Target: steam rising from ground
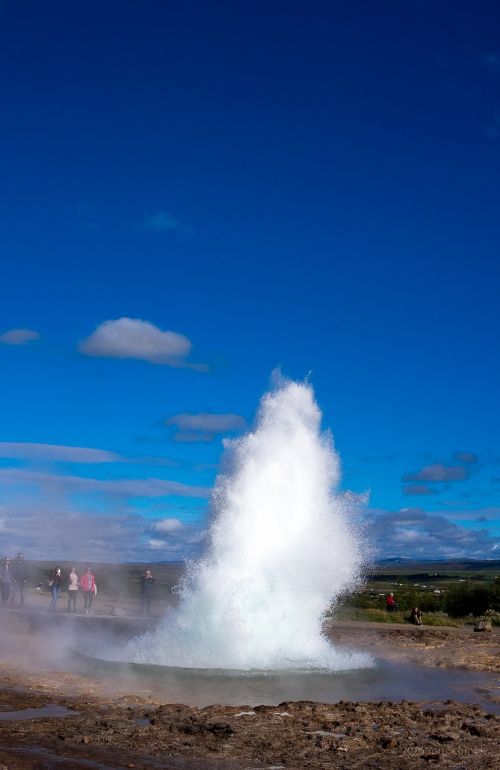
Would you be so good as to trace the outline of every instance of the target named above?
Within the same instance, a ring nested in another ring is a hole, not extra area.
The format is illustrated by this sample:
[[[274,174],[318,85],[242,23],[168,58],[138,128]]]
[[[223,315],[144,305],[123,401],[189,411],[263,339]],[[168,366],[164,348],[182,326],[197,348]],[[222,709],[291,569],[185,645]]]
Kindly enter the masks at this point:
[[[357,582],[361,560],[360,545],[353,526],[349,524],[347,505],[333,491],[339,482],[339,462],[330,434],[320,431],[321,414],[310,385],[287,381],[262,397],[255,430],[227,444],[227,472],[219,476],[214,493],[214,516],[210,530],[210,544],[204,557],[190,566],[180,590],[180,606],[170,610],[158,628],[130,642],[129,651],[136,662],[196,668],[271,669],[323,667],[338,669],[367,665],[367,656],[337,652],[321,633],[321,615],[334,598]]]

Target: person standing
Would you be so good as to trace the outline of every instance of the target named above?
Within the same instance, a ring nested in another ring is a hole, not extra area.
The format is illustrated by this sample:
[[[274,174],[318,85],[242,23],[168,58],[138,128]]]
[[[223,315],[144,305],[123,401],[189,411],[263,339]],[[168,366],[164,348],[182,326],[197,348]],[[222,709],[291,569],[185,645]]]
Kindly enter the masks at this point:
[[[394,596],[392,592],[387,595],[386,600],[386,606],[387,612],[394,612],[398,609],[397,606]]]
[[[10,558],[6,557],[3,565],[0,571],[1,595],[1,599],[2,605],[6,605],[11,595],[12,587],[12,581],[13,575]]]
[[[87,567],[80,581],[80,585],[84,598],[84,615],[90,615],[93,600],[96,590],[95,578],[90,567]]]
[[[12,584],[11,603],[13,606],[18,594],[20,601],[20,608],[24,607],[24,603],[25,599],[24,594],[25,589],[28,579],[27,565],[25,561],[23,553],[18,553],[17,556],[12,565],[13,580]]]
[[[71,570],[68,577],[68,612],[76,613],[76,601],[78,592],[79,582],[78,574],[77,574],[75,566],[72,566]]]
[[[153,587],[155,580],[152,575],[150,570],[148,568],[141,577],[141,614],[151,615],[151,604],[153,591]]]
[[[56,612],[56,606],[59,596],[61,588],[62,580],[62,575],[61,570],[58,566],[53,570],[51,578],[49,582],[49,586],[51,590],[51,601],[49,607],[49,611]]]

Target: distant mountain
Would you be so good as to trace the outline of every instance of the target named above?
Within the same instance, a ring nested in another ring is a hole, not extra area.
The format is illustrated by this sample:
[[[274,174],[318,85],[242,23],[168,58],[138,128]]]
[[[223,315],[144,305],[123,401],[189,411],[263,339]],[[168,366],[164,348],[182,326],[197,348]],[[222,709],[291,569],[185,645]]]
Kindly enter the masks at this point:
[[[411,559],[407,557],[395,556],[376,560],[373,565],[377,568],[387,568],[397,565],[414,568],[419,567],[422,569],[435,571],[440,569],[467,571],[487,570],[490,571],[500,571],[500,559],[473,559],[469,558],[457,559]]]

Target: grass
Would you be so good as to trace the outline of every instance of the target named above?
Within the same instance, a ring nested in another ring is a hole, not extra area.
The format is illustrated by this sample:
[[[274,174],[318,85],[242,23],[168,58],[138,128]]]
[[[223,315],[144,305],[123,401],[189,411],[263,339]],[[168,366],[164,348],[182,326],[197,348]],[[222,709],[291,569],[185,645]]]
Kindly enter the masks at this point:
[[[383,609],[371,608],[366,609],[344,606],[338,609],[336,617],[341,620],[347,620],[371,622],[377,622],[389,624],[395,624],[399,623],[404,624],[409,623],[409,612],[401,612],[403,611],[389,613]],[[444,613],[438,612],[436,613],[425,613],[423,616],[423,625],[427,626],[444,627],[464,627],[464,619],[460,618],[452,618]]]

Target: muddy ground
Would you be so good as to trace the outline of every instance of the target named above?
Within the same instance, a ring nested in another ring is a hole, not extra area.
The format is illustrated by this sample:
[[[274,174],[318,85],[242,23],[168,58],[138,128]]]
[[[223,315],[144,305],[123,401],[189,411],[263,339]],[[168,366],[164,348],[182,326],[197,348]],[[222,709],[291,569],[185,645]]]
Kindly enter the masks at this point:
[[[130,693],[117,681],[113,687],[72,673],[70,663],[63,671],[53,652],[62,654],[62,649],[52,637],[46,649],[47,637],[39,627],[19,639],[19,627],[12,638],[16,622],[2,613],[0,643],[4,656],[0,668],[0,770],[91,768],[102,770],[109,768],[200,768],[275,768],[406,768],[497,768],[500,749],[500,718],[478,706],[453,702],[437,703],[384,702],[323,704],[308,702],[287,702],[269,706],[211,706],[200,709],[180,704],[164,704],[146,691]],[[389,657],[429,666],[451,666],[499,672],[500,640],[498,633],[476,635],[469,629],[434,629],[339,623],[328,629],[335,641]],[[27,718],[12,713],[29,708],[43,709]],[[54,706],[65,707],[65,716],[50,716]],[[492,704],[498,699],[493,691],[488,694]]]

